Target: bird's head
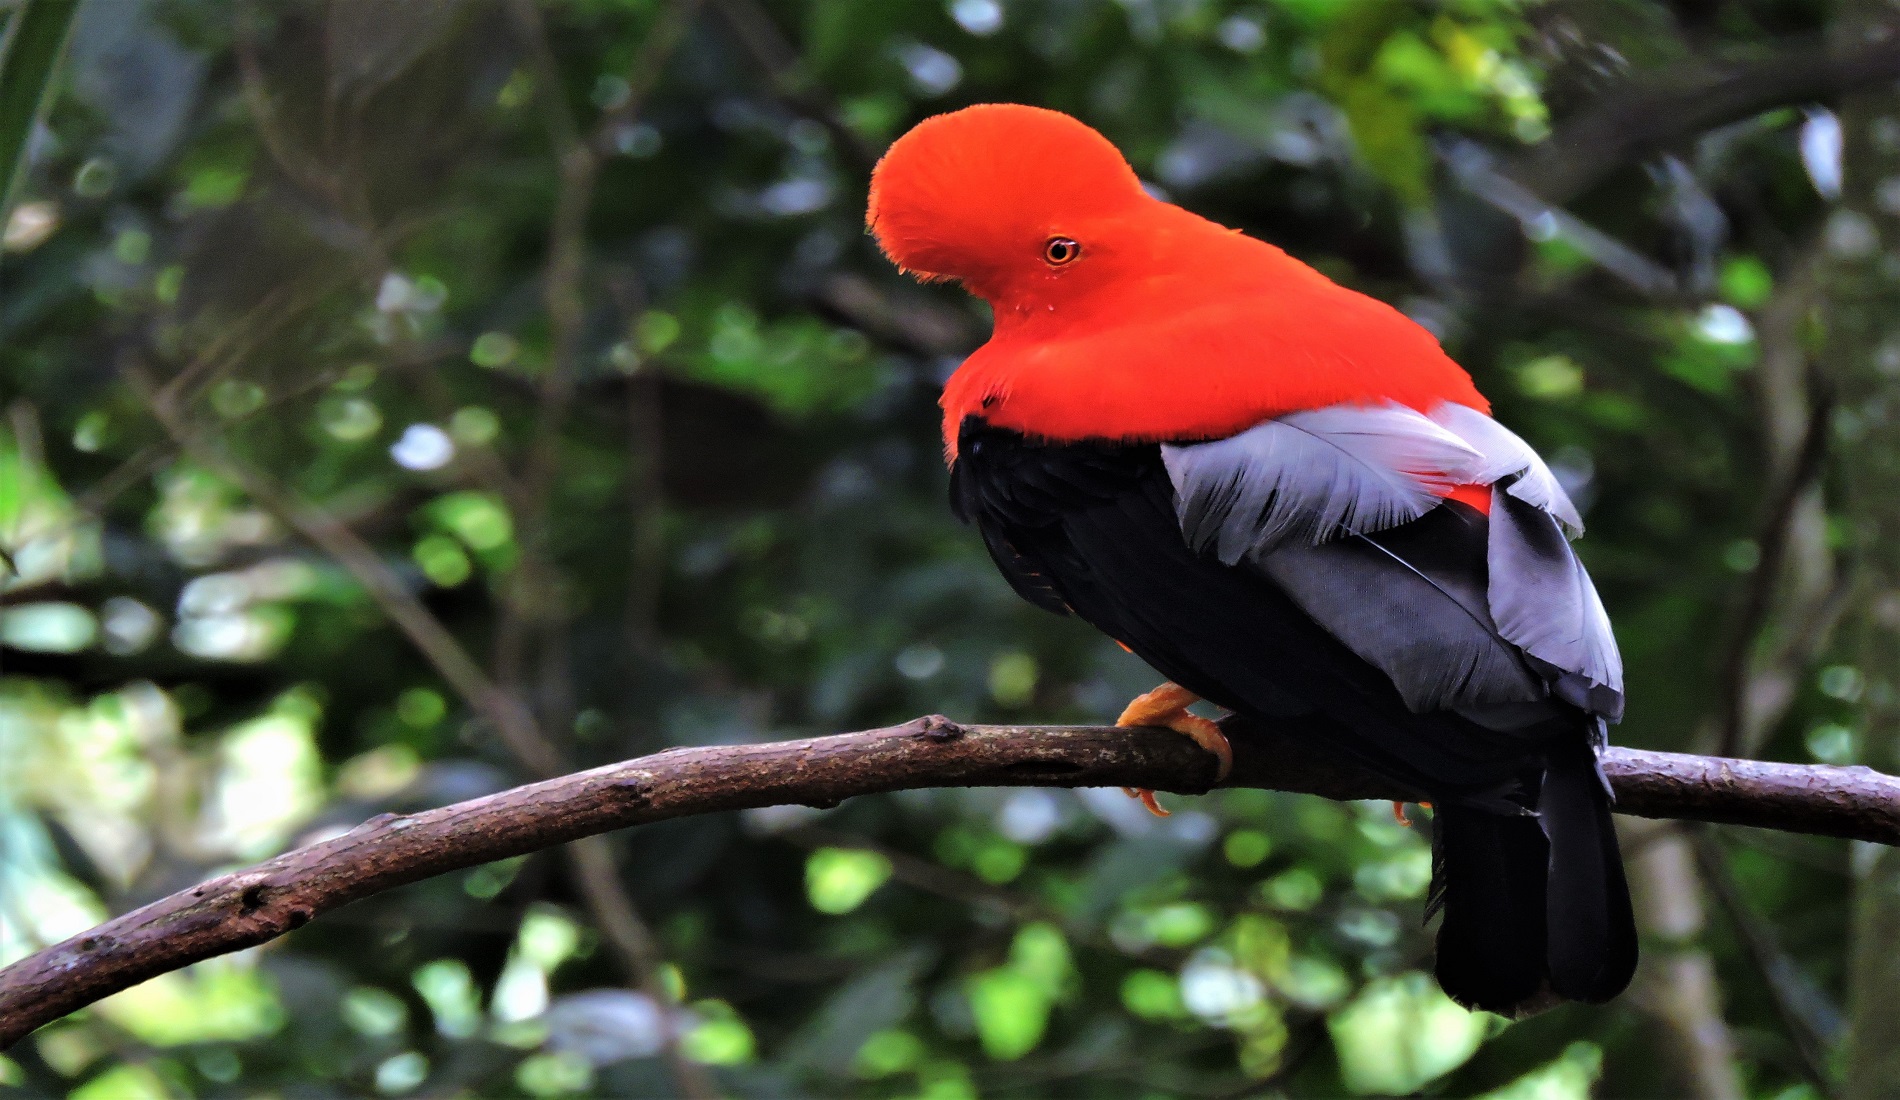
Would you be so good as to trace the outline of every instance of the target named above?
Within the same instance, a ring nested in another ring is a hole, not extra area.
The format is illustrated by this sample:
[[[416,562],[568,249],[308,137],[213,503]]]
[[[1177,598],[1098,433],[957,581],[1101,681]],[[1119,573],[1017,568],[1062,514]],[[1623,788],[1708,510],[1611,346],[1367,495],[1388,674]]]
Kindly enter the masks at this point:
[[[955,279],[1002,311],[1066,293],[1075,294],[1109,279],[1128,240],[1116,227],[1157,206],[1119,151],[1098,132],[1064,113],[1022,105],[990,103],[926,119],[894,143],[873,172],[867,223],[886,255],[901,268],[924,279]]]

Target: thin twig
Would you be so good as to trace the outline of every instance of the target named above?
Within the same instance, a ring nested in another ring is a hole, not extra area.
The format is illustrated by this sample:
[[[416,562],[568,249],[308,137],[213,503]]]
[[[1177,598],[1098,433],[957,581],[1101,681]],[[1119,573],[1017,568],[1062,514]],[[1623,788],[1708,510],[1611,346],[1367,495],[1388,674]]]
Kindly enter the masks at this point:
[[[757,0],[714,0],[714,4],[735,35],[741,46],[763,72],[777,97],[786,105],[822,124],[844,156],[848,167],[864,178],[868,178],[881,153],[848,125],[828,93],[801,75],[796,51]]]
[[[1829,1003],[1777,941],[1774,931],[1755,913],[1713,837],[1702,830],[1689,827],[1690,839],[1703,878],[1738,934],[1746,953],[1763,979],[1797,1055],[1798,1070],[1823,1098],[1835,1095],[1835,1083],[1826,1070],[1829,1048],[1842,1030],[1840,1010]]]
[[[545,776],[562,773],[561,761],[549,752],[526,709],[491,681],[466,650],[418,598],[369,543],[325,511],[305,501],[272,477],[243,463],[200,435],[176,406],[170,404],[142,368],[128,364],[125,377],[175,443],[194,460],[238,486],[257,503],[328,554],[358,581],[383,613],[402,631],[471,710],[489,720],[511,752],[535,773]]]

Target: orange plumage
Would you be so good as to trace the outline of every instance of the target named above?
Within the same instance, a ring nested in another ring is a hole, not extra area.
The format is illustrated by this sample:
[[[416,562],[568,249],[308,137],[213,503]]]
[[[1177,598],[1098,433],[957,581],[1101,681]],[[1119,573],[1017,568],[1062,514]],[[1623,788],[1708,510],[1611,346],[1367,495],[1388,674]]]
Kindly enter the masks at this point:
[[[1446,400],[1489,411],[1466,372],[1442,352],[1432,335],[1394,308],[1337,284],[1279,249],[1148,195],[1121,154],[1094,130],[1059,112],[1015,105],[984,105],[927,120],[893,144],[874,174],[867,222],[892,261],[925,278],[958,280],[994,307],[995,333],[957,372],[943,394],[945,443],[954,457],[957,428],[969,414],[1043,438],[1137,440],[1220,438],[1286,412],[1356,401],[1393,401],[1423,411]],[[1052,267],[1043,254],[1051,238],[1071,238],[1082,250],[1077,261]]]

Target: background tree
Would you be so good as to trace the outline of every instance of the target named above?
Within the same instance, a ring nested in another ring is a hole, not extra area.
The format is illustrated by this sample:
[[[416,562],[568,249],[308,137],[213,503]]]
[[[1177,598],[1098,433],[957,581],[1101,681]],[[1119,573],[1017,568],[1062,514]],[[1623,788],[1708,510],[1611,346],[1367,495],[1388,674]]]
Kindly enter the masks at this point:
[[[933,399],[986,321],[955,289],[908,286],[861,235],[864,184],[879,149],[918,117],[974,101],[1017,100],[1069,110],[1107,132],[1172,199],[1263,237],[1425,321],[1568,480],[1592,528],[1583,545],[1632,667],[1625,743],[1900,768],[1892,735],[1895,578],[1889,540],[1894,382],[1881,303],[1892,298],[1894,12],[1873,0],[1127,3],[371,0],[283,5],[97,0],[78,10],[51,112],[32,135],[0,262],[0,661],[0,961],[207,876],[364,820],[662,748],[872,726],[937,710],[964,719],[1101,721],[1153,676],[1083,627],[1020,607],[944,508]],[[1427,845],[1377,806],[1227,790],[1155,821],[1114,791],[948,790],[678,821],[420,884],[331,915],[271,947],[158,979],[40,1033],[0,1062],[0,1081],[40,1094],[96,1097],[293,1093],[919,1096],[1477,1094],[1883,1095],[1887,984],[1849,979],[1882,959],[1891,858],[1853,863],[1843,842],[1667,825],[1631,835],[1651,960],[1629,999],[1504,1026],[1451,1007],[1424,976]],[[0,139],[31,109],[0,78]]]

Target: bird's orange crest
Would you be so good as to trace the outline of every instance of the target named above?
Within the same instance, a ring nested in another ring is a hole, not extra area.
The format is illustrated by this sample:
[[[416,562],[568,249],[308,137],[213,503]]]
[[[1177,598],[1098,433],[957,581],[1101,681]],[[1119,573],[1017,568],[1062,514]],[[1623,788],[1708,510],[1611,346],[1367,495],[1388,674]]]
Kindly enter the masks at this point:
[[[955,279],[992,304],[996,332],[954,375],[944,393],[946,446],[954,458],[955,435],[967,415],[1046,439],[1172,440],[1223,437],[1285,412],[1346,402],[1394,402],[1426,410],[1445,400],[1488,410],[1468,377],[1421,327],[1382,302],[1344,288],[1274,247],[1150,196],[1116,147],[1092,128],[1058,111],[995,103],[927,119],[895,142],[874,172],[866,221],[887,255],[902,268],[924,279]]]
[[[956,278],[986,298],[1009,293],[1024,274],[1042,276],[1047,242],[1074,233],[1082,223],[1119,213],[1149,201],[1134,173],[1117,149],[1095,130],[1060,112],[1009,104],[980,105],[926,120],[894,143],[873,172],[867,222],[886,254],[902,268],[925,279]]]

